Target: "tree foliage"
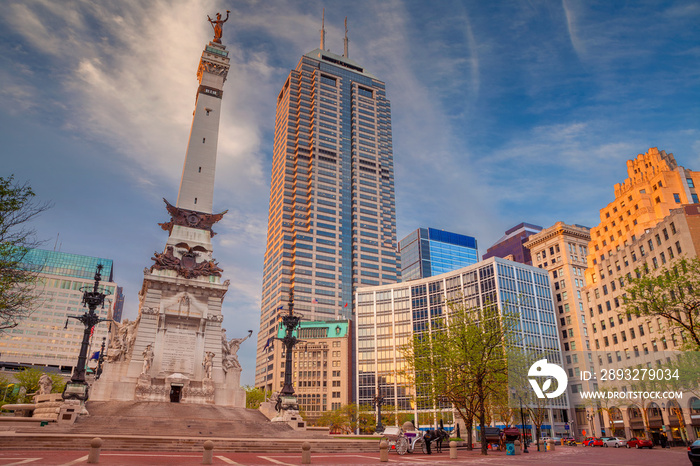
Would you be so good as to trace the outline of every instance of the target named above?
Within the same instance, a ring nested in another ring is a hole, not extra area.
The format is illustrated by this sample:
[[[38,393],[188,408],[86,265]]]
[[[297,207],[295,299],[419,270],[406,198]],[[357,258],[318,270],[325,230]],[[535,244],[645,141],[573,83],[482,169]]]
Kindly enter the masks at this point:
[[[496,305],[489,304],[477,309],[469,308],[459,303],[449,303],[446,318],[435,321],[433,332],[416,334],[410,347],[404,351],[410,370],[406,375],[413,380],[417,391],[426,391],[436,404],[449,400],[467,424],[469,430],[472,418],[477,420],[483,433],[487,420],[489,400],[503,396],[503,388],[507,386],[508,367],[506,350],[513,344],[514,327],[508,315],[500,312]],[[482,442],[481,454],[487,455],[487,442]]]
[[[257,409],[261,406],[259,405],[266,400],[266,395],[264,391],[257,387],[245,386],[244,388],[246,392],[246,408],[251,409]]]
[[[324,412],[316,421],[316,425],[329,427],[330,433],[341,434],[349,434],[353,433],[357,424],[360,410],[356,404],[351,403],[336,409]],[[363,424],[367,425],[368,420],[366,415]]]
[[[625,289],[624,306],[624,312],[649,318],[662,317],[672,329],[680,329],[680,335],[686,339],[685,349],[689,350],[700,351],[700,259],[696,258],[689,259],[681,258],[666,266],[652,272],[637,270],[639,278],[632,278]]]
[[[23,263],[23,259],[30,249],[38,246],[35,236],[35,232],[29,225],[30,221],[36,216],[49,208],[49,204],[35,202],[35,194],[29,185],[17,183],[11,175],[6,178],[0,177],[0,331],[16,327],[22,318],[31,313],[35,299],[34,291],[37,278],[37,270],[29,270]]]

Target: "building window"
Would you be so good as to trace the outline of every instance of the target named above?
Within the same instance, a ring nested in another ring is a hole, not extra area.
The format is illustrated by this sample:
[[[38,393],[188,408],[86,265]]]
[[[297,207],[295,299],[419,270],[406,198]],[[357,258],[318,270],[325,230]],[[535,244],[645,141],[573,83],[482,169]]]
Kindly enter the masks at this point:
[[[679,204],[681,203],[680,195],[677,193],[673,193],[674,201]]]

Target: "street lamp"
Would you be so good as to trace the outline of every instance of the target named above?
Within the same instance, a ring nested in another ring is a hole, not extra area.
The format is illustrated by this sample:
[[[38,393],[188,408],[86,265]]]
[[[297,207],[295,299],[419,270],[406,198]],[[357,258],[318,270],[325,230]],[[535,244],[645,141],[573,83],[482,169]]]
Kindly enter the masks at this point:
[[[522,434],[523,438],[523,443],[524,447],[523,449],[523,453],[529,453],[527,446],[528,444],[527,439],[525,436],[525,428],[524,417],[523,406],[522,397],[518,396],[520,403],[521,425]]]
[[[84,307],[88,307],[88,311],[81,316],[68,316],[68,318],[72,318],[80,321],[85,327],[77,364],[70,381],[66,385],[63,392],[63,399],[75,399],[83,401],[87,400],[88,396],[88,387],[85,376],[85,367],[90,338],[93,327],[100,322],[108,320],[100,318],[94,311],[100,305],[103,309],[106,295],[104,287],[100,287],[102,264],[98,264],[94,279],[94,284],[90,292],[90,287],[82,287],[83,297],[82,303]]]
[[[377,408],[378,412],[377,417],[378,415],[378,420],[376,426],[375,432],[380,433],[384,432],[384,427],[382,423],[381,412],[381,407],[384,402],[384,398],[378,391],[377,394],[373,399],[373,403]]]
[[[285,348],[285,377],[283,387],[278,396],[276,408],[278,412],[283,409],[298,409],[292,383],[292,357],[293,347],[298,343],[298,339],[293,336],[293,331],[298,325],[301,319],[300,315],[294,315],[293,310],[293,290],[290,292],[288,306],[288,314],[282,317],[282,322],[286,329],[285,336],[281,340]]]
[[[589,411],[587,411],[586,414],[586,418],[588,419],[589,423],[589,427],[591,427],[591,432],[594,434],[591,436],[595,437],[595,430],[593,425],[592,422],[594,420],[595,416]]]
[[[569,427],[569,432],[572,438],[576,439],[576,436],[574,432],[574,425],[575,423],[573,419],[568,421],[567,422],[567,423]]]

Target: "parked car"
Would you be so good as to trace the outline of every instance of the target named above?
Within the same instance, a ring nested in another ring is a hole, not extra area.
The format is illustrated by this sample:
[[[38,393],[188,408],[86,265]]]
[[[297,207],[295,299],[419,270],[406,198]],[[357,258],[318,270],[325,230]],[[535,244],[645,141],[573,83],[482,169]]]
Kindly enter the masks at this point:
[[[567,445],[576,445],[576,442],[574,437],[564,437],[562,440],[562,444]]]
[[[634,437],[627,440],[626,447],[629,448],[633,448],[633,447],[638,449],[642,448],[646,448],[653,449],[653,441],[643,438],[638,438]]]
[[[700,440],[695,440],[688,448],[688,456],[693,466],[700,466]]]
[[[582,441],[582,445],[585,446],[592,446],[592,443],[595,439],[595,437],[587,437]]]
[[[595,438],[590,445],[591,446],[595,447],[597,446],[604,447],[605,443],[603,442],[603,438]]]
[[[616,443],[615,441],[614,447],[619,448],[619,447],[623,447],[627,445],[627,440],[623,438],[619,437],[615,437]]]
[[[627,444],[627,442],[625,439],[613,437],[602,437],[601,439],[605,447],[614,446],[612,447],[618,448]]]

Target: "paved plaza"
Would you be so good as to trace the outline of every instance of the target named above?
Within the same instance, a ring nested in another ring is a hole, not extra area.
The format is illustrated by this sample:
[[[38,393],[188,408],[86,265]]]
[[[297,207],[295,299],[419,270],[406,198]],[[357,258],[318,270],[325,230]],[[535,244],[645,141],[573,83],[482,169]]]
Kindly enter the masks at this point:
[[[450,461],[448,452],[433,455],[411,454],[400,456],[393,453],[389,454],[389,464],[404,465],[492,465],[496,466],[528,464],[537,465],[577,465],[619,466],[623,465],[656,466],[690,465],[685,448],[678,447],[664,450],[657,448],[649,450],[577,447],[558,447],[555,452],[541,453],[534,451],[527,455],[508,456],[503,452],[489,452],[488,457],[483,457],[476,451],[458,450],[458,459]],[[198,453],[102,451],[99,463],[103,465],[147,465],[152,466],[169,465],[202,465],[202,455]],[[0,466],[29,465],[40,465],[45,466],[87,464],[88,450],[80,451],[0,451]],[[214,451],[213,465],[301,465],[301,451],[297,454],[265,453],[235,453]],[[311,464],[320,465],[359,465],[380,464],[379,453],[328,453],[312,451]]]

